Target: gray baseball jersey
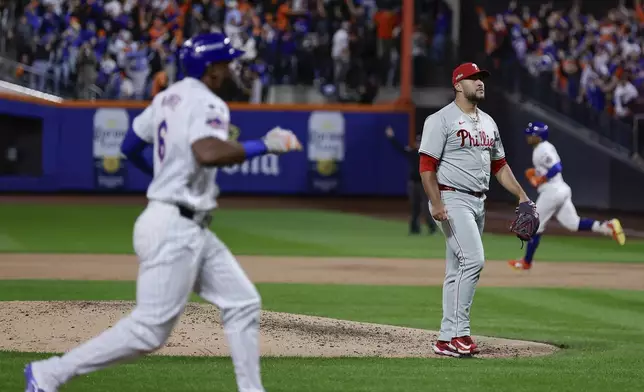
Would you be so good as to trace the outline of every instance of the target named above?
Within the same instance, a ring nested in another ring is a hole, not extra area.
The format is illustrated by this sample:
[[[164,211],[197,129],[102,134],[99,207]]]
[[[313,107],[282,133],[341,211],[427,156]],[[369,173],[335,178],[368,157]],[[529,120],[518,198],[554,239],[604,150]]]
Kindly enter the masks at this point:
[[[426,119],[419,151],[438,160],[437,173],[437,183],[461,190],[477,192],[486,192],[489,188],[491,162],[505,157],[497,125],[489,115],[477,108],[477,119],[473,119],[452,102]],[[485,198],[454,191],[441,191],[441,199],[446,208],[448,220],[437,222],[446,239],[446,273],[443,288],[443,316],[438,340],[449,341],[454,337],[470,336],[470,312],[477,283],[484,265],[485,258],[483,244],[481,237],[485,220]],[[466,352],[472,347],[456,347]]]
[[[440,184],[463,190],[478,192],[486,192],[489,188],[491,160],[498,160],[505,157],[504,151],[497,126],[491,116],[477,108],[478,121],[473,119],[452,102],[427,118],[424,124],[421,143],[419,151],[440,161],[437,171],[437,179]]]

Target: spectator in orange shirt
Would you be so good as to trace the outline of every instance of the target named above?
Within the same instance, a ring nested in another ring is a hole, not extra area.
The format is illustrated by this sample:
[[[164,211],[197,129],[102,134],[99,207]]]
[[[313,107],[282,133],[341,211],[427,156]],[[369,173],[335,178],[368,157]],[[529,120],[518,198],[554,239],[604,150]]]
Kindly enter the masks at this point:
[[[154,19],[153,25],[148,31],[150,38],[151,41],[155,41],[161,37],[166,33],[166,29],[162,20],[160,17],[158,17]]]
[[[400,24],[400,16],[392,11],[387,9],[377,10],[373,18],[377,31],[377,54],[379,62],[382,66],[382,71],[381,76],[385,79],[391,64],[391,54],[394,44],[393,33],[394,29]]]
[[[400,24],[400,16],[393,12],[394,11],[383,9],[385,10],[378,10],[375,14],[373,19],[377,29],[378,45],[378,54],[379,58],[387,56],[393,44],[393,29]]]
[[[179,27],[179,25],[181,10],[175,2],[169,2],[167,6],[163,11],[162,14],[167,22],[166,28],[170,30],[174,30],[175,28]]]
[[[239,10],[244,16],[252,12],[252,7],[248,2],[248,0],[239,0],[238,4],[238,8]]]
[[[637,22],[641,25],[644,24],[644,10],[641,3],[641,0],[635,0],[634,2],[634,6],[635,14]]]
[[[280,31],[285,31],[287,26],[290,24],[289,18],[291,13],[291,0],[288,0],[279,6],[277,13],[277,26]]]
[[[496,47],[496,34],[493,27],[495,19],[493,16],[488,16],[482,7],[477,7],[477,13],[479,17],[480,28],[484,31],[485,35],[485,52],[488,56],[493,52]]]

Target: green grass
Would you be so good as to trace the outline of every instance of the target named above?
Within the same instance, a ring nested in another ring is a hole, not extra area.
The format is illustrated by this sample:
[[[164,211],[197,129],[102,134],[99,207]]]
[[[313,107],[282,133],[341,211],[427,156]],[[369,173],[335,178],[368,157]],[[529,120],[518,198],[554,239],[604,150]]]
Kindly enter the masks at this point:
[[[567,348],[549,357],[493,360],[393,359],[364,358],[360,359],[264,358],[261,366],[267,391],[301,392],[352,391],[386,392],[395,391],[571,392],[644,391],[644,292],[608,290],[586,290],[480,287],[477,291],[472,312],[473,334],[550,342]],[[444,258],[443,236],[407,237],[407,223],[341,213],[306,210],[257,210],[221,210],[216,213],[213,228],[235,253],[241,255],[283,255]],[[2,204],[0,210],[0,252],[123,253],[132,253],[132,226],[142,206],[59,206]],[[270,310],[438,330],[441,313],[441,288],[350,285],[260,284],[264,308]],[[60,392],[102,391],[149,392],[234,391],[236,386],[229,358],[146,357],[132,363],[125,364],[75,379]],[[135,293],[135,282],[86,281],[0,280],[0,300],[133,300]],[[539,261],[591,261],[644,262],[644,242],[629,239],[626,246],[620,248],[609,239],[545,236],[538,253]],[[0,392],[23,389],[21,371],[24,364],[45,354],[0,352]],[[520,255],[519,242],[514,236],[485,234],[484,239],[487,259],[505,259]]]
[[[308,210],[225,210],[217,211],[212,227],[237,255],[278,255],[372,257],[444,258],[445,247],[442,235],[413,237],[407,236],[407,223],[336,212]],[[132,227],[143,206],[82,206],[2,204],[0,208],[0,252],[132,253]],[[610,238],[601,238],[544,236],[538,254],[539,261],[581,261],[644,262],[644,241],[629,239],[626,246],[619,247]],[[484,234],[484,240],[487,260],[503,260],[520,256],[519,240],[510,235]]]
[[[644,387],[642,372],[644,368],[644,292],[599,290],[483,288],[478,288],[472,313],[473,333],[478,334],[551,342],[568,348],[551,357],[489,360],[397,359],[328,359],[266,358],[262,360],[263,378],[268,391],[461,391],[598,391],[641,391]],[[265,309],[387,324],[437,329],[440,317],[440,287],[357,286],[278,284],[260,284]],[[62,392],[98,391],[143,392],[170,391],[235,390],[232,367],[228,358],[172,358],[148,357],[136,362],[122,365],[75,379]],[[82,299],[86,300],[133,299],[135,286],[133,282],[37,281],[0,281],[0,300]],[[43,355],[6,353],[0,353],[0,390],[14,391],[22,389],[21,368],[25,363]]]

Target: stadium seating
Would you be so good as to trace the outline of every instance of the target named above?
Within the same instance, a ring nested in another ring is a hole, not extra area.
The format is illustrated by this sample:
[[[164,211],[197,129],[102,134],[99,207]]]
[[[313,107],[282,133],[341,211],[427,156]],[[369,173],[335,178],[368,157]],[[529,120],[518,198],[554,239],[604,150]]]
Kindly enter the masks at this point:
[[[205,31],[223,31],[240,47],[247,52],[234,68],[240,90],[230,101],[263,102],[269,86],[280,85],[312,86],[327,95],[348,101],[370,101],[380,85],[395,86],[398,82],[398,54],[400,30],[400,1],[386,0],[270,0],[159,0],[143,2],[132,0],[22,0],[0,3],[2,26],[8,32],[0,42],[0,66],[5,78],[32,88],[68,98],[93,99],[148,99],[182,76],[177,63],[177,49],[186,38]],[[429,57],[440,57],[444,50],[444,40],[449,22],[444,16],[435,28],[437,38],[432,45],[427,36],[433,33],[424,29],[425,23],[419,23],[414,35],[415,64],[422,68]],[[419,21],[428,19],[421,0],[417,8]]]
[[[566,97],[568,101],[585,106],[595,112],[606,113],[622,122],[631,124],[637,114],[644,114],[644,55],[644,41],[641,37],[640,26],[644,25],[644,10],[637,1],[635,8],[617,8],[607,9],[601,14],[585,13],[577,6],[559,9],[550,2],[531,7],[512,1],[505,11],[489,13],[482,8],[478,9],[481,27],[485,33],[485,52],[499,62],[516,62],[534,78],[539,89],[550,89]],[[520,88],[528,91],[523,83]],[[536,92],[545,95],[550,93]]]

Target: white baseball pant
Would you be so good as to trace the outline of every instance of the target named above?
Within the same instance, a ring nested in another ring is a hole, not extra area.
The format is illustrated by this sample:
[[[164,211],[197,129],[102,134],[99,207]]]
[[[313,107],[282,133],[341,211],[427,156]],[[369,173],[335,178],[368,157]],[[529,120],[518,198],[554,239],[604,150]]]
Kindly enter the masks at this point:
[[[259,321],[261,302],[258,292],[227,247],[207,228],[202,228],[194,222],[181,216],[177,207],[166,203],[151,201],[137,220],[134,229],[134,247],[140,261],[136,295],[136,305],[133,311],[111,328],[62,356],[57,356],[33,364],[32,369],[40,387],[46,390],[54,390],[74,377],[96,371],[125,360],[131,360],[161,348],[167,340],[186,305],[190,295],[193,291],[209,302],[219,307],[234,366],[239,392],[264,392],[260,376]]]

